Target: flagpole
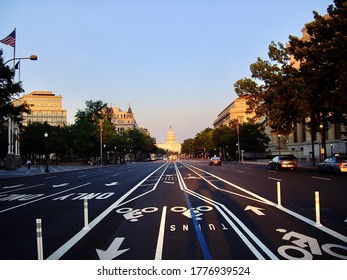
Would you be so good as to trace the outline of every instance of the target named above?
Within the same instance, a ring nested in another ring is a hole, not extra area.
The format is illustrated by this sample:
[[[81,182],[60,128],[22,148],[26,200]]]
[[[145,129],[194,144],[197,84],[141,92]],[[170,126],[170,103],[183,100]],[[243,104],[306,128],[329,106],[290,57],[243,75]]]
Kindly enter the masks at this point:
[[[15,130],[16,124],[14,120],[12,122],[12,135],[11,139],[12,143],[12,154],[13,152],[16,156],[18,154],[17,147],[17,141],[16,128]],[[16,61],[16,43],[17,39],[16,28],[14,28],[15,39],[15,43],[13,49],[13,68],[14,72],[13,81],[15,84],[15,75],[16,71],[15,67]]]

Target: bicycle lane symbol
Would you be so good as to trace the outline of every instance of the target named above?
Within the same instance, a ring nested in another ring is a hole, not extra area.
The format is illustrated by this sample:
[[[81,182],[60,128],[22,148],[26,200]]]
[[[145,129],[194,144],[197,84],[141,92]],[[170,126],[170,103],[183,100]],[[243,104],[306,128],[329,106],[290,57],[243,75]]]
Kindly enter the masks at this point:
[[[322,249],[326,253],[330,255],[339,259],[347,259],[347,247],[342,245],[329,243],[320,246],[318,242],[315,238],[293,231],[287,232],[287,229],[277,229],[276,232],[284,233],[283,240],[291,241],[292,245],[283,245],[278,248],[278,253],[283,257],[290,260],[312,260],[314,255],[321,256],[323,255]],[[333,249],[337,249],[340,253],[335,252]],[[344,251],[344,254],[341,254],[341,251]]]
[[[145,207],[147,208],[139,209],[127,208],[123,208],[116,210],[116,212],[123,215],[125,219],[131,222],[138,222],[140,218],[144,216],[144,214],[152,213],[158,211],[158,208],[156,207]]]
[[[125,208],[121,208],[116,210],[116,212],[123,215],[125,219],[131,222],[138,222],[140,218],[144,217],[145,214],[156,212],[159,210],[157,207],[146,207],[141,209]],[[189,208],[182,206],[175,206],[170,209],[172,212],[181,213],[182,215],[192,219],[194,214],[196,220],[202,220],[203,212],[207,212],[212,210],[214,208],[210,206],[199,206],[195,208]]]

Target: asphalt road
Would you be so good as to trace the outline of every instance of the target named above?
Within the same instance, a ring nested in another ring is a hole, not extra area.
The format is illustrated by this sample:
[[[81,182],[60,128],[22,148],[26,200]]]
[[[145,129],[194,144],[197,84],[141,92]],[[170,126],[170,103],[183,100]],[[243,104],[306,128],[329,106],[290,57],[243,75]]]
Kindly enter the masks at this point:
[[[144,260],[162,259],[173,260],[224,259],[249,260],[264,259],[347,259],[347,210],[346,201],[347,191],[346,176],[321,174],[305,169],[294,171],[270,171],[263,165],[229,163],[218,166],[208,166],[206,161],[154,162],[111,166],[75,171],[0,180],[0,259],[38,259],[38,238],[36,220],[41,218],[42,224],[43,259],[109,259]],[[319,193],[320,207],[319,216],[316,210],[316,198]]]

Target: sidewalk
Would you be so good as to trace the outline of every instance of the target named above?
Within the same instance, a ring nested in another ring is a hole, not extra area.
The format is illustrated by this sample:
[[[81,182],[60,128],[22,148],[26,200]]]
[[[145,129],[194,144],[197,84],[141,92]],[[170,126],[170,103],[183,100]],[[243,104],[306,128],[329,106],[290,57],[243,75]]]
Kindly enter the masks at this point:
[[[7,171],[3,169],[0,170],[0,179],[6,178],[21,177],[36,175],[44,174],[48,174],[57,172],[76,171],[76,170],[89,169],[95,167],[100,167],[97,165],[98,166],[82,165],[52,165],[48,167],[49,171],[49,173],[45,173],[45,166],[43,165],[32,165],[30,169],[31,170],[28,170],[26,165],[22,165],[21,167],[16,169],[16,170],[11,171]]]

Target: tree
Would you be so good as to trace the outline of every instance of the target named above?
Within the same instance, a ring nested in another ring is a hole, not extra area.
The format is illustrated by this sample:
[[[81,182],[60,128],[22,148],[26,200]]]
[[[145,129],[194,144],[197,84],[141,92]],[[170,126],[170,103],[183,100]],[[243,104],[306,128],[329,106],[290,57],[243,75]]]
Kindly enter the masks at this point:
[[[23,104],[18,106],[14,106],[13,102],[19,95],[23,90],[21,82],[13,83],[14,74],[14,70],[12,70],[7,66],[4,65],[2,54],[4,54],[0,48],[0,118],[1,120],[5,117],[11,116],[15,118],[15,120],[20,120],[21,114],[25,112],[29,113],[30,111],[28,108],[27,104]]]
[[[186,139],[182,142],[181,147],[181,153],[185,154],[192,155],[194,151],[194,140],[193,138],[190,138]]]
[[[154,139],[149,136],[138,128],[132,128],[134,129],[129,129],[125,131],[125,135],[127,139],[127,148],[131,155],[134,155],[134,160],[136,161],[139,157],[143,159],[147,157],[150,153],[150,152],[154,150],[155,144],[155,143]]]
[[[240,96],[247,96],[248,112],[255,112],[256,116],[255,118],[262,121],[262,125],[268,125],[272,130],[272,132],[278,135],[287,135],[291,133],[295,123],[303,120],[307,110],[307,105],[304,101],[303,81],[296,75],[298,71],[291,65],[289,53],[282,43],[275,44],[274,42],[270,42],[268,55],[270,60],[264,60],[258,57],[257,61],[249,66],[252,74],[251,78],[243,78],[234,83],[236,93]]]
[[[26,103],[18,106],[14,106],[13,102],[23,90],[21,82],[14,83],[13,80],[15,72],[8,67],[4,65],[2,54],[4,54],[0,48],[0,158],[3,158],[7,152],[7,146],[8,142],[7,133],[7,121],[11,116],[11,120],[18,124],[21,124],[21,116],[23,112],[29,113],[30,111]]]
[[[212,152],[214,147],[213,146],[212,136],[213,130],[212,128],[207,128],[196,134],[193,143],[194,156],[199,156],[197,157],[205,156],[205,157]]]
[[[265,130],[263,126],[259,123],[244,123],[239,126],[240,139],[240,143],[241,149],[246,151],[249,152],[253,152],[253,157],[256,158],[256,152],[260,152],[264,151],[267,147],[267,145],[270,141],[270,139],[265,132]]]
[[[222,154],[222,158],[224,159],[226,154],[234,154],[234,150],[231,143],[235,143],[235,138],[236,140],[235,134],[233,134],[231,128],[227,126],[223,125],[213,130],[211,137],[213,145],[216,151],[217,150]],[[209,151],[211,152],[213,153],[213,151]]]
[[[327,10],[329,15],[323,16],[314,11],[314,21],[305,25],[307,31],[308,37],[303,40],[294,36],[290,36],[290,42],[289,51],[300,64],[299,74],[305,85],[305,97],[308,105],[309,119],[308,125],[314,140],[317,131],[321,132],[321,140],[323,148],[323,156],[326,157],[325,136],[326,132],[331,125],[336,124],[346,123],[347,103],[347,83],[346,79],[347,69],[347,39],[346,35],[347,25],[347,2],[344,0],[334,0],[335,5],[330,5]]]
[[[34,123],[30,123],[27,127],[25,127],[21,135],[21,149],[22,155],[25,155],[26,157],[31,158],[36,157],[36,155],[44,155],[45,153],[45,143],[46,139],[44,137],[44,133],[47,132],[50,136],[50,127],[47,123],[32,122]],[[50,148],[53,145],[49,145]],[[47,139],[50,140],[50,138]]]
[[[86,108],[83,110],[78,110],[75,116],[75,123],[72,128],[72,131],[74,135],[74,149],[75,153],[86,160],[92,157],[96,157],[100,152],[100,133],[101,125],[103,125],[104,120],[108,119],[107,108],[107,104],[102,102],[101,100],[95,101],[90,100],[85,102]]]

